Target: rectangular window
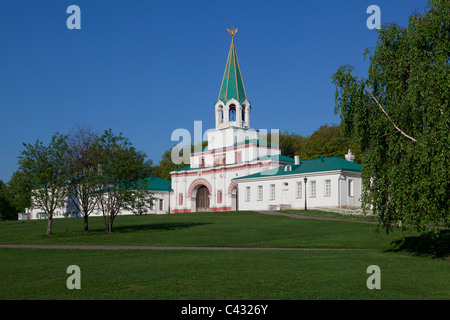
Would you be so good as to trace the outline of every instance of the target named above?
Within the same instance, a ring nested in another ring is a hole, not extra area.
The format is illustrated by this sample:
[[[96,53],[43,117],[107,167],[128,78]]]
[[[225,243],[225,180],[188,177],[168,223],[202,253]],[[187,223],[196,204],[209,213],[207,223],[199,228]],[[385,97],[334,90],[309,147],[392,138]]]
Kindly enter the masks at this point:
[[[324,193],[325,197],[330,197],[331,195],[331,180],[325,180],[325,188]]]
[[[160,211],[164,210],[164,203],[163,199],[160,199],[159,202],[159,209]]]
[[[271,184],[270,187],[270,200],[275,200],[275,184]]]
[[[180,206],[183,205],[183,195],[181,192],[179,195],[179,204]]]
[[[261,185],[259,186],[258,187],[258,199],[256,200],[261,201],[263,200],[263,186]]]
[[[310,196],[311,198],[315,198],[316,196],[316,181],[311,181],[310,184]]]
[[[249,202],[250,200],[250,187],[246,187],[246,192],[245,201]]]
[[[217,203],[222,203],[222,190],[218,190],[217,193]]]
[[[354,183],[353,179],[349,179],[348,185],[349,189],[349,193],[348,191],[350,197],[353,197],[354,195]]]
[[[242,152],[240,151],[236,151],[235,153],[235,157],[236,163],[241,163],[242,161]]]
[[[224,154],[220,155],[215,156],[214,161],[216,166],[218,165],[222,165],[226,164],[226,155]]]
[[[296,184],[296,197],[297,199],[301,199],[302,197],[302,182],[300,181],[299,180]]]

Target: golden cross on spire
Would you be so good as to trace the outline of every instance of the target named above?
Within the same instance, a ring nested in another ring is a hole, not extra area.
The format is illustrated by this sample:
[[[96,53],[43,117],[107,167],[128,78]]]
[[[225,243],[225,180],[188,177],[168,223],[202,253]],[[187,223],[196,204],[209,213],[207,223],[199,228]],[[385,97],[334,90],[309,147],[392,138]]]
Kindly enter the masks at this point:
[[[229,34],[232,38],[233,39],[236,34],[238,30],[237,28],[231,27],[232,28],[227,28]]]

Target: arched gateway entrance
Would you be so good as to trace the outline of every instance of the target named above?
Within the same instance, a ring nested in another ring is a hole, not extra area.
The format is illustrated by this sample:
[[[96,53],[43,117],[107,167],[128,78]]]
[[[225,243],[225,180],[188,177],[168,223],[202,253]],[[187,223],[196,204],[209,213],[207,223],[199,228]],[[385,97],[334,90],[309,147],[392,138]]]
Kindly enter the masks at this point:
[[[209,211],[209,204],[210,206],[209,199],[209,191],[207,187],[206,186],[202,186],[198,188],[196,196],[196,212],[202,212]]]
[[[208,181],[202,178],[199,178],[192,183],[189,188],[188,192],[188,196],[191,200],[191,212],[207,211],[211,211],[209,207],[210,205],[210,196],[212,192],[212,188]]]

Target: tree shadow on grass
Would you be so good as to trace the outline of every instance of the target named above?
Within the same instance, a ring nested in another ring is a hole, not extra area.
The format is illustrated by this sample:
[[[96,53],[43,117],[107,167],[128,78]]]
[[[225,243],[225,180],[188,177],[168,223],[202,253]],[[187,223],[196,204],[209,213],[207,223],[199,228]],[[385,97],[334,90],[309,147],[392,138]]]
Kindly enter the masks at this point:
[[[155,223],[153,224],[129,225],[123,225],[113,226],[113,233],[122,233],[135,232],[158,231],[170,231],[205,225],[212,223]],[[104,229],[96,229],[89,231],[96,232],[101,232],[106,230]]]
[[[390,252],[405,252],[410,253],[416,256],[425,256],[435,258],[450,258],[450,230],[442,230],[435,234],[431,233],[426,233],[416,236],[411,236],[403,238],[398,239],[390,243],[395,247],[392,249],[386,251]]]

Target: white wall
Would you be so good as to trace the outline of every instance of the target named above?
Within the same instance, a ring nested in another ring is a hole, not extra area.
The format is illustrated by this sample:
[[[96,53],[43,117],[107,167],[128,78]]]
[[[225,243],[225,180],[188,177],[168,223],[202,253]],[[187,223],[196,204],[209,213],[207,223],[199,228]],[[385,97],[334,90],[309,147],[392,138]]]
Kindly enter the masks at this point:
[[[245,176],[277,167],[281,165],[276,159],[260,161],[258,158],[268,155],[277,155],[281,153],[280,147],[270,147],[264,144],[258,145],[253,141],[246,144],[235,145],[244,142],[246,138],[253,139],[257,138],[258,132],[253,129],[245,129],[232,127],[221,129],[208,131],[208,148],[215,149],[202,152],[191,153],[190,164],[192,169],[183,171],[175,171],[171,173],[172,188],[174,192],[171,198],[171,202],[174,212],[196,212],[196,191],[202,185],[208,186],[209,192],[209,202],[211,211],[218,211],[235,210],[236,206],[235,198],[230,193],[234,184],[233,179],[239,177]],[[217,164],[213,158],[225,156],[225,163],[221,164]],[[236,152],[241,152],[241,160],[238,164],[236,157]],[[203,157],[205,166],[199,169],[200,158]],[[222,191],[222,202],[218,202],[218,192]],[[180,195],[183,200],[180,204]],[[228,148],[222,148],[228,146]]]
[[[238,179],[238,190],[239,210],[279,210],[282,206],[286,208],[290,207],[294,209],[304,209],[305,205],[305,187],[304,178],[307,177],[306,190],[306,198],[307,208],[328,207],[360,207],[361,185],[361,179],[358,173],[342,173],[337,171],[329,172],[301,174],[296,174],[280,176],[269,176],[261,178]],[[348,183],[349,179],[353,179],[354,194],[351,198],[348,194]],[[330,194],[326,197],[325,188],[327,179],[330,184]],[[258,187],[262,185],[263,195],[262,199],[258,199]],[[275,197],[271,200],[271,185],[275,185]],[[301,194],[297,196],[297,182],[301,182]],[[246,199],[247,187],[250,187],[250,200]],[[315,181],[315,196],[313,196],[311,186]],[[345,180],[339,180],[339,177],[345,177]],[[339,202],[339,191],[342,194]]]
[[[269,160],[262,162],[244,163],[212,167],[193,170],[174,172],[171,177],[173,190],[172,203],[175,212],[183,212],[188,211],[193,213],[196,209],[196,190],[202,185],[207,186],[210,190],[210,207],[212,211],[217,210],[217,211],[234,210],[233,203],[233,198],[229,192],[233,187],[233,179],[239,177],[245,176],[273,168],[279,164],[272,164]],[[217,194],[220,189],[222,192],[222,203],[217,203]],[[179,204],[179,195],[183,193],[183,203]]]
[[[168,191],[154,191],[150,193],[155,199],[153,202],[153,208],[146,213],[148,214],[165,214],[169,212],[169,195]],[[57,208],[54,213],[53,218],[62,218],[69,217],[71,211],[67,203],[64,207]],[[39,219],[47,219],[47,215],[38,215],[39,212],[44,212],[44,210],[40,208],[36,208],[28,208],[27,210],[30,214],[30,220]],[[102,216],[102,212],[99,210],[94,210],[88,217]],[[136,214],[132,212],[132,211],[124,210],[119,215],[129,215]],[[161,210],[159,204],[161,199],[163,202],[163,206]]]
[[[341,176],[340,183],[341,197],[339,205],[342,208],[348,208],[361,207],[361,203],[360,199],[362,194],[362,180],[359,173],[347,172],[347,174]],[[351,185],[351,181],[353,181],[353,196],[349,193]]]
[[[232,147],[216,149],[212,151],[196,152],[191,154],[190,159],[190,165],[192,169],[196,168],[200,168],[201,157],[204,159],[204,167],[215,167],[215,157],[225,156],[225,164],[229,165],[237,163],[236,156],[236,152],[241,152],[241,162],[250,162],[263,157],[270,155],[277,155],[282,153],[279,147],[272,147],[262,144],[258,146],[253,142],[246,145],[242,144],[242,145]]]
[[[235,144],[244,142],[246,139],[249,140],[258,139],[258,132],[253,129],[246,129],[234,127],[227,127],[227,128],[215,130],[207,131],[208,150],[209,150],[233,146]]]

